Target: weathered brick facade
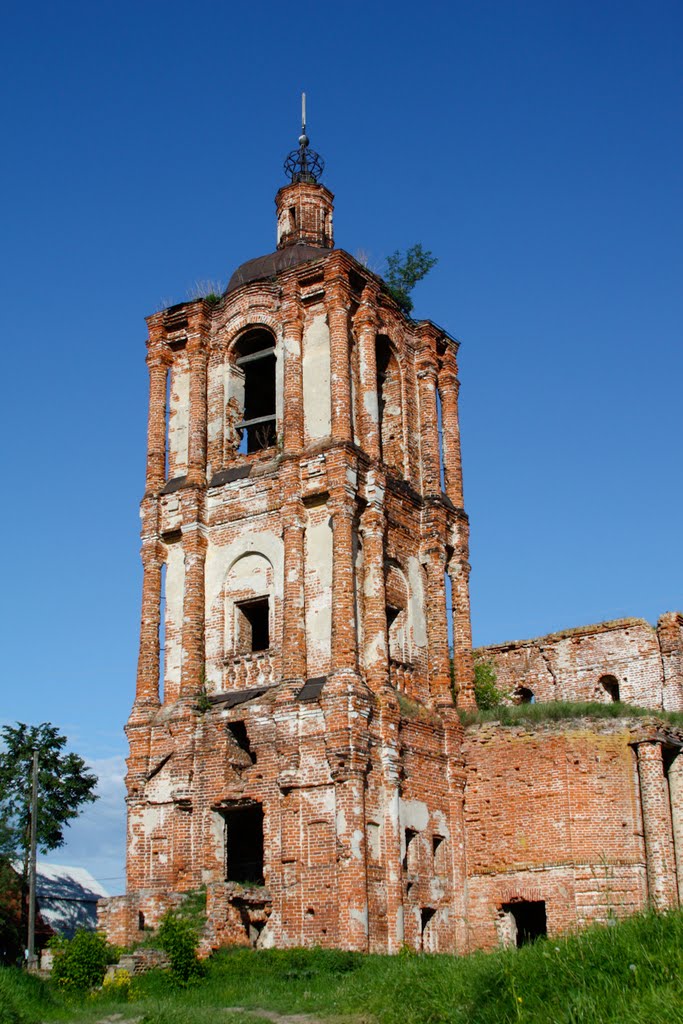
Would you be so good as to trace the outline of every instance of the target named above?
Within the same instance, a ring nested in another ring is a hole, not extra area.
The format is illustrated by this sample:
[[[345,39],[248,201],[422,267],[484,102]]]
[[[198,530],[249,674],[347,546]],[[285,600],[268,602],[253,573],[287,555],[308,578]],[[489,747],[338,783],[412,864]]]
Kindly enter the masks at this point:
[[[454,952],[494,944],[512,927],[505,904],[545,901],[549,931],[565,928],[621,907],[677,903],[683,852],[680,734],[638,720],[526,730],[471,726],[465,735],[457,709],[474,705],[468,578],[468,523],[463,504],[458,414],[457,342],[433,323],[406,318],[380,279],[333,243],[331,193],[311,177],[282,187],[276,198],[279,249],[236,270],[221,300],[186,302],[148,317],[150,396],[146,490],[142,503],[143,599],[136,698],[128,725],[128,895],[102,902],[101,919],[114,942],[129,943],[183,893],[206,884],[208,896],[207,944],[314,945],[394,952],[404,946]],[[653,637],[645,623],[628,621],[634,637],[615,661],[594,641],[593,660],[638,682],[627,698],[654,708],[681,706],[683,661],[679,619]],[[492,651],[506,680],[533,679],[540,700],[590,690],[577,668],[563,690],[544,646]],[[452,627],[447,612],[447,589],[452,590]]]

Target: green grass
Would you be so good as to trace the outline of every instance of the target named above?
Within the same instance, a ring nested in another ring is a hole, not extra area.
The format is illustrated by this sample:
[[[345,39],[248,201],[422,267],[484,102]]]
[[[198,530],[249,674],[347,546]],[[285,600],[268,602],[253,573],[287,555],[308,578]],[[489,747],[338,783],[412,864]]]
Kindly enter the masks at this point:
[[[22,1024],[57,1021],[84,1024],[121,1012],[126,1020],[140,1016],[145,1024],[258,1024],[258,1016],[226,1012],[227,1007],[258,1008],[366,1024],[661,1024],[683,1024],[683,911],[662,915],[646,914],[609,927],[593,927],[573,937],[540,941],[526,948],[465,957],[406,955],[392,957],[321,950],[224,950],[211,959],[207,976],[200,983],[186,988],[174,988],[167,974],[154,971],[134,982],[134,996],[126,1005],[98,995],[69,1003],[49,986],[12,969],[0,969],[0,1005],[14,1004]]]
[[[554,702],[513,705],[502,705],[488,709],[469,712],[460,710],[460,717],[464,726],[489,722],[496,722],[504,726],[513,726],[519,724],[533,724],[582,718],[605,719],[644,717],[651,718],[683,728],[683,713],[647,709],[619,702],[602,703],[594,702]]]

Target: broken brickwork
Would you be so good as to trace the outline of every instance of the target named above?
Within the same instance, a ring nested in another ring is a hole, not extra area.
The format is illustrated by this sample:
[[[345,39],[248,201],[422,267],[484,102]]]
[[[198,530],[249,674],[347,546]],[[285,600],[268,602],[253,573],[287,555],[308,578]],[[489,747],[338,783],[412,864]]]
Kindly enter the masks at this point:
[[[665,613],[654,628],[643,619],[629,618],[576,628],[534,639],[489,646],[477,649],[474,656],[479,660],[494,663],[499,688],[513,701],[523,686],[540,702],[554,701],[608,702],[615,699],[654,710],[683,711],[683,616],[677,613]]]
[[[129,720],[127,895],[101,902],[101,922],[113,942],[130,944],[186,892],[207,886],[206,950],[228,943],[335,946],[367,951],[463,951],[605,916],[609,890],[627,908],[676,903],[683,855],[680,734],[651,723],[636,734],[628,723],[507,731],[491,726],[463,729],[458,712],[474,706],[468,575],[468,522],[464,511],[458,414],[457,342],[435,324],[406,318],[380,279],[333,243],[331,193],[310,176],[281,188],[276,198],[279,248],[238,268],[219,302],[195,299],[148,317],[149,418],[146,487],[141,507],[143,595],[136,697]],[[652,663],[652,707],[658,707],[656,671],[681,684],[680,628],[671,621],[659,640],[634,622],[640,658]],[[494,651],[501,675],[534,681],[540,700],[560,697],[546,651],[531,646],[524,654]],[[599,873],[609,864],[609,886]]]

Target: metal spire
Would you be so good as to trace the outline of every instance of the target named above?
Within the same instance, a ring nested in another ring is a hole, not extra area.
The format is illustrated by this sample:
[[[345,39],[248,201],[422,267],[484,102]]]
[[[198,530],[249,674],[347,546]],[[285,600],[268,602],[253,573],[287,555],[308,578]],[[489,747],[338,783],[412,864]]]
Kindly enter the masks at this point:
[[[324,162],[321,156],[309,148],[309,141],[306,131],[306,94],[302,91],[302,121],[301,134],[299,138],[299,149],[289,153],[284,163],[284,170],[292,183],[302,182],[317,183],[324,170]]]

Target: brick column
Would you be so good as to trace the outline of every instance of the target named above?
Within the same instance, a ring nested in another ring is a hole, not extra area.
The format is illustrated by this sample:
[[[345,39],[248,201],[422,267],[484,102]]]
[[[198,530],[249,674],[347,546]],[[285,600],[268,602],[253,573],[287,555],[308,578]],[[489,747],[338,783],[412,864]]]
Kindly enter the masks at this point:
[[[359,385],[358,416],[361,436],[360,445],[372,460],[378,461],[380,457],[379,408],[377,389],[376,346],[377,320],[375,311],[376,297],[366,286],[361,304],[354,318],[354,326],[358,340],[359,360]]]
[[[447,568],[451,582],[453,627],[453,652],[457,707],[475,709],[476,703],[474,693],[474,675],[472,649],[472,640],[469,585],[470,566],[466,559],[466,552],[456,551],[449,561]]]
[[[366,764],[355,763],[361,760],[355,752],[351,752],[352,766],[345,766],[338,774],[333,768],[335,786],[337,860],[337,882],[339,906],[339,944],[342,948],[364,952],[368,949],[369,933],[366,856],[366,816],[365,812]]]
[[[427,509],[425,518],[424,551],[424,560],[427,576],[427,624],[429,656],[430,691],[432,700],[438,704],[452,705],[448,635],[448,627],[445,585],[445,567],[446,563],[444,545],[440,538],[443,534],[443,528],[435,509]]]
[[[655,909],[664,910],[677,905],[676,881],[675,876],[671,814],[663,766],[661,744],[652,740],[637,744],[637,757],[641,796],[649,899]]]
[[[207,353],[204,340],[200,337],[194,337],[188,343],[188,358],[190,378],[189,389],[189,406],[188,465],[187,482],[202,486],[206,484],[206,445],[207,423]]]
[[[669,788],[673,838],[679,903],[683,907],[683,749],[676,755],[667,772]]]
[[[371,690],[378,692],[389,685],[389,668],[384,567],[384,549],[385,515],[380,503],[384,495],[381,490],[376,504],[369,504],[361,516],[360,530],[363,540],[364,651],[363,656],[363,665],[366,681]]]
[[[160,345],[148,351],[147,362],[150,378],[146,480],[146,493],[157,493],[164,484],[166,476],[166,414],[167,378],[170,368],[170,354],[162,350]]]
[[[382,772],[383,806],[383,843],[382,852],[384,865],[387,906],[387,953],[398,953],[403,946],[405,934],[404,924],[403,881],[401,848],[402,834],[400,814],[401,756],[399,735],[400,713],[396,693],[386,690],[379,697],[378,727],[381,738],[380,755]]]
[[[283,326],[284,330],[283,347],[284,360],[283,375],[283,446],[285,453],[298,454],[303,450],[304,432],[303,381],[302,362],[303,315],[296,282],[292,282],[287,288],[283,305]]]
[[[142,552],[143,574],[141,625],[136,687],[135,706],[159,707],[159,693],[160,645],[159,638],[161,591],[163,556],[156,540],[143,542]]]
[[[333,542],[331,672],[357,672],[358,664],[356,617],[355,611],[353,537],[355,510],[354,496],[342,487],[334,490],[330,497],[333,525]]]
[[[326,277],[326,305],[329,323],[330,341],[331,397],[331,426],[332,438],[337,442],[352,441],[351,402],[351,382],[349,366],[350,351],[349,336],[349,314],[350,298],[348,282],[338,271],[334,263],[329,270],[330,277]]]
[[[418,378],[420,425],[420,445],[422,469],[422,488],[424,496],[441,494],[437,405],[436,401],[437,371],[430,352],[423,352],[418,363]]]
[[[292,680],[303,681],[306,677],[305,593],[304,589],[305,555],[304,551],[305,535],[305,512],[300,500],[289,501],[283,511],[284,565],[283,633],[282,640],[282,676],[284,681]]]
[[[206,541],[197,524],[183,527],[183,546],[185,566],[182,636],[181,697],[198,693],[202,685],[204,666],[205,559],[206,555]]]
[[[445,493],[457,508],[463,508],[463,490],[458,405],[459,384],[455,354],[449,350],[443,358],[438,377],[438,389],[441,402],[443,454],[444,463]]]

